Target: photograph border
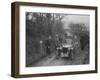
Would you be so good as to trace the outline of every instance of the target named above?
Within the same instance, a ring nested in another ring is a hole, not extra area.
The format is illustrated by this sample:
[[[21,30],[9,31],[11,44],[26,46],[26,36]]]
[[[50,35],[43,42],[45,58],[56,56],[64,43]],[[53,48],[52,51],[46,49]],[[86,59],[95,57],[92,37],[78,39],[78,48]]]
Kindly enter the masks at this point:
[[[97,73],[98,69],[97,71],[97,55],[98,57],[97,52],[97,48],[98,50],[97,46],[98,42],[97,44],[97,35],[98,37],[97,32],[97,12],[98,14],[97,9],[97,7],[95,6],[86,6],[76,5],[72,5],[56,4],[40,3],[23,2],[22,2],[13,2],[11,5],[11,76],[17,78],[34,77],[49,76],[54,76],[65,75],[80,74],[93,73]],[[19,16],[20,16],[19,12],[20,14],[19,10],[20,12],[19,7],[21,6],[33,6],[46,7],[50,7],[65,8],[80,9],[81,9],[95,10],[95,70],[83,71],[66,72],[59,72],[49,73],[33,74],[24,74],[20,75],[19,72],[20,72],[19,61],[20,61],[19,58],[20,57],[19,54],[19,49],[20,51],[19,47],[20,43],[19,45],[19,39],[20,41],[19,36],[20,32],[19,27],[20,22],[19,21]]]

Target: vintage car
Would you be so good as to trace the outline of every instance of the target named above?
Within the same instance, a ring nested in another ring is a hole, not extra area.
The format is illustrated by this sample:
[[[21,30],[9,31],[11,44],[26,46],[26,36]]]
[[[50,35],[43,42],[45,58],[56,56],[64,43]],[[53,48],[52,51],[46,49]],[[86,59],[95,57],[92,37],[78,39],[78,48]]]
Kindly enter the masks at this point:
[[[72,45],[64,44],[62,46],[57,48],[58,54],[57,54],[59,58],[62,57],[60,58],[66,57],[64,58],[68,58],[72,60],[73,58],[73,49],[74,49]]]

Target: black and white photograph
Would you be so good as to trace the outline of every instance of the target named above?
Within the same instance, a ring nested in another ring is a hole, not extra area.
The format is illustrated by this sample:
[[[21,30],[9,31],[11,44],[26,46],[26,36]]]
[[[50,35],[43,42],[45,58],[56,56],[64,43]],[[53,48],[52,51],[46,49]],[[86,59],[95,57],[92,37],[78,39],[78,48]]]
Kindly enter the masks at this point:
[[[27,12],[25,13],[26,19],[26,55],[26,67],[35,67],[48,66],[52,66],[75,65],[82,65],[89,64],[90,62],[90,46],[89,48],[90,42],[90,17],[89,15],[79,14],[70,14],[52,13],[47,13],[31,12]]]
[[[12,76],[17,77],[31,77],[48,76],[63,75],[78,74],[93,73],[97,73],[97,7],[93,6],[88,6],[68,5],[49,4],[35,3],[16,2],[12,4],[12,57],[11,55],[12,61]]]

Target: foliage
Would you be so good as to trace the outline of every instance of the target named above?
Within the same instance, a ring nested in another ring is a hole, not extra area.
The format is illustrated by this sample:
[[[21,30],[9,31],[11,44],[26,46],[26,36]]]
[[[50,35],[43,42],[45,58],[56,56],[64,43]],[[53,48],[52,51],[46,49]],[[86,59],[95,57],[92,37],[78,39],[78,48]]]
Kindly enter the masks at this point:
[[[26,66],[32,63],[33,62],[34,62],[40,58],[46,55],[46,52],[45,54],[43,47],[44,49],[43,43],[42,45],[42,50],[41,47],[40,41],[42,40],[43,41],[47,39],[48,39],[49,35],[50,36],[52,37],[53,45],[52,43],[52,48],[54,48],[55,40],[56,33],[57,34],[62,34],[64,30],[63,27],[62,21],[61,20],[63,19],[64,15],[51,13],[37,13],[27,12],[26,15],[26,54],[27,52],[26,57],[26,64],[27,64]]]
[[[89,31],[88,26],[84,25],[86,24],[81,23],[77,24],[73,23],[70,23],[69,26],[71,30],[72,33],[77,36],[80,42],[81,49],[85,49],[83,48],[88,45],[89,48]]]

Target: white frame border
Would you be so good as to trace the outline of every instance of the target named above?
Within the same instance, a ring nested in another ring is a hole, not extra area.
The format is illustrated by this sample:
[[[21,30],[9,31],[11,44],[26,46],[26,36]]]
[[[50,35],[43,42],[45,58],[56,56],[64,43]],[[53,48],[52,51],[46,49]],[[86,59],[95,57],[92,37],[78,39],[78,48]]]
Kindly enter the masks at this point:
[[[20,12],[19,10],[20,14],[19,12],[20,16],[19,17],[20,24],[19,25],[20,35],[18,36],[20,36],[19,40],[20,38],[19,45],[20,43],[19,48],[19,60],[20,58],[19,64],[20,66],[19,67],[20,71],[19,69],[19,74],[33,74],[48,73],[63,72],[69,72],[82,71],[95,70],[95,10],[80,9],[66,8],[67,9],[63,8],[59,8],[49,7],[45,7],[29,6],[20,6],[19,8]],[[90,64],[88,65],[74,65],[70,66],[72,65],[66,66],[56,66],[50,67],[52,66],[48,67],[32,67],[26,68],[25,65],[25,53],[26,55],[25,50],[26,52],[25,47],[26,47],[25,42],[25,32],[26,34],[25,29],[26,29],[25,24],[25,12],[35,12],[50,13],[57,13],[72,14],[83,14],[90,15]]]

